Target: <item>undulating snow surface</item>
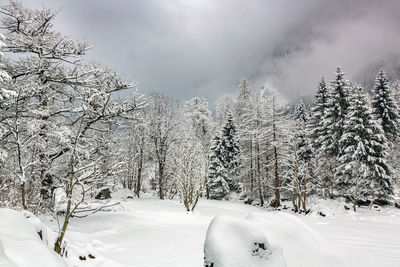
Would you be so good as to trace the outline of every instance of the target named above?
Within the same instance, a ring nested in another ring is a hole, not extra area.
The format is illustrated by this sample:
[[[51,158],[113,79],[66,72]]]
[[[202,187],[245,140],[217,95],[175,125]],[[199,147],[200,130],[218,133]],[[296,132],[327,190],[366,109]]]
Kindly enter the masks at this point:
[[[15,266],[18,267],[58,267],[67,266],[63,259],[56,254],[40,240],[39,236],[34,226],[38,226],[38,221],[32,221],[31,223],[20,213],[14,210],[8,209],[0,209],[0,266],[9,267]]]
[[[115,212],[100,212],[82,219],[73,218],[66,237],[70,248],[68,261],[71,266],[97,266],[174,267],[178,266],[199,267],[203,266],[203,248],[208,227],[212,219],[218,215],[226,215],[237,220],[251,220],[252,224],[259,225],[258,233],[263,233],[273,249],[281,248],[288,267],[313,266],[309,264],[325,262],[323,266],[337,266],[341,262],[350,261],[349,266],[356,267],[367,267],[371,266],[387,267],[400,266],[400,210],[393,208],[383,208],[361,209],[356,213],[344,210],[343,204],[333,201],[319,201],[311,206],[312,214],[306,215],[294,215],[290,212],[273,212],[240,203],[222,201],[200,200],[195,213],[186,213],[182,204],[168,200],[160,201],[154,198],[126,200]],[[86,255],[85,261],[80,261],[77,255]],[[96,259],[87,258],[88,254],[92,254]],[[324,213],[325,217],[318,215],[319,210]],[[232,251],[232,255],[239,252]]]
[[[246,219],[253,223],[254,227],[264,232],[271,244],[277,244],[282,250],[288,266],[305,267],[318,267],[322,266],[341,267],[350,266],[349,258],[345,252],[327,240],[320,234],[304,223],[300,218],[293,215],[281,212],[257,212],[249,215]]]

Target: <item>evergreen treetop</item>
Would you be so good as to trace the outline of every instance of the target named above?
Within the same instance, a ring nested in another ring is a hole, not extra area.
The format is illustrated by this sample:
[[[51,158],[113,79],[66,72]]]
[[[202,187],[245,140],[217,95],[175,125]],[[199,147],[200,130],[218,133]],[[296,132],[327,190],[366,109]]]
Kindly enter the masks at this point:
[[[307,122],[309,118],[308,117],[308,112],[306,107],[301,98],[296,105],[293,114],[294,120],[301,123],[305,123]]]
[[[308,124],[309,133],[311,140],[312,146],[314,150],[319,150],[320,144],[318,141],[323,131],[323,118],[327,109],[328,109],[329,92],[323,77],[319,83],[317,91],[315,95],[313,104],[310,110],[310,118]]]
[[[226,122],[222,129],[221,142],[222,149],[222,153],[221,160],[224,166],[228,171],[233,172],[235,168],[236,168],[238,164],[237,159],[239,152],[239,146],[236,139],[236,127],[233,118],[232,114],[228,114]]]
[[[400,132],[400,121],[398,108],[395,102],[391,87],[389,86],[389,82],[388,78],[386,74],[383,70],[380,70],[377,75],[375,82],[374,89],[373,87],[372,110],[373,116],[377,119],[383,130],[385,134],[388,139],[393,140],[399,136]]]
[[[342,68],[337,68],[335,80],[331,82],[328,106],[324,115],[320,135],[320,141],[322,148],[322,152],[330,156],[337,157],[340,151],[340,146],[339,141],[343,133],[343,129],[346,115],[348,111],[349,103],[349,89],[348,82],[344,78],[344,74],[341,69]]]

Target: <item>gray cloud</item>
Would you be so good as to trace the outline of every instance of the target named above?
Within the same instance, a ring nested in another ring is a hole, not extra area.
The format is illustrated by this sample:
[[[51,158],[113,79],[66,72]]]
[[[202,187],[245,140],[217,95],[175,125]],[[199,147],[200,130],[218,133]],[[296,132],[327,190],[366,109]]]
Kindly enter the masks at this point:
[[[371,0],[352,1],[348,0],[329,1],[319,0],[286,1],[242,0],[176,0],[172,1],[156,0],[109,1],[103,0],[26,0],[26,5],[33,7],[44,6],[60,10],[55,27],[77,39],[86,38],[95,46],[90,56],[120,71],[123,76],[140,81],[140,90],[146,92],[157,90],[173,97],[186,99],[196,95],[207,97],[212,103],[221,95],[235,92],[237,83],[244,75],[252,79],[254,87],[273,86],[294,98],[312,94],[322,74],[330,79],[337,65],[341,65],[353,81],[366,83],[366,75],[374,72],[379,64],[391,69],[400,64],[400,37],[398,33],[400,26],[400,0],[377,1]]]

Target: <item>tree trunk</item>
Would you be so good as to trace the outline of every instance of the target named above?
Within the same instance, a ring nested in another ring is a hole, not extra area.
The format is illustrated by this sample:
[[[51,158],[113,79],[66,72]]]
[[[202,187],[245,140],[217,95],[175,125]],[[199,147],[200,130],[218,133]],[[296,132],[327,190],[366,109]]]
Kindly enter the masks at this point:
[[[301,202],[302,204],[301,197],[301,192],[298,192],[297,196],[298,196],[297,206],[298,206],[300,210],[301,207]]]
[[[206,194],[206,198],[208,199],[210,198],[209,195],[208,177],[208,171],[210,164],[210,155],[208,155],[207,159],[207,163],[205,167],[205,176],[204,183]]]
[[[276,207],[280,206],[280,188],[279,190],[280,184],[279,178],[278,163],[278,157],[277,148],[275,145],[274,150],[275,168],[275,195],[274,206]]]
[[[304,172],[303,183],[304,181],[303,186],[303,193],[302,204],[304,212],[308,211],[306,209],[306,202],[307,190],[307,186],[306,181],[307,183],[306,176],[306,171],[304,171],[305,173]]]
[[[56,240],[54,247],[54,251],[58,254],[62,256],[61,254],[62,250],[62,244],[65,233],[66,232],[69,221],[71,209],[71,200],[69,199],[68,201],[67,208],[63,225],[60,234]]]
[[[66,190],[68,202],[63,225],[60,233],[56,240],[54,247],[55,252],[61,255],[62,251],[62,245],[64,236],[68,226],[69,220],[76,209],[84,200],[85,195],[83,190],[82,200],[74,206],[74,207],[71,211],[72,199],[73,191],[77,181],[75,181],[76,177],[75,176],[75,159],[76,149],[78,141],[79,136],[80,136],[83,123],[84,116],[82,116],[80,125],[76,136],[75,137],[74,147],[72,153],[70,161],[70,177],[69,182],[67,185],[67,190]]]
[[[257,159],[257,172],[258,184],[259,190],[258,188],[260,201],[261,206],[264,206],[263,186],[261,178],[261,172],[260,161],[259,150],[259,146],[257,143],[256,147]]]
[[[26,195],[25,186],[25,182],[22,182],[20,187],[21,191],[21,196],[22,206],[24,210],[27,210],[26,201]]]
[[[163,174],[164,168],[163,170],[163,165],[160,161],[159,164],[159,174],[158,172],[159,178],[159,195],[160,199],[164,199],[163,182]]]
[[[275,189],[274,191],[275,195],[275,199],[273,202],[273,206],[275,207],[279,207],[280,205],[280,183],[279,179],[278,160],[278,154],[276,145],[275,143],[274,148],[274,152],[275,182]],[[273,97],[272,110],[272,126],[273,140],[276,144],[277,141],[277,137],[276,120],[276,114],[275,97]]]
[[[209,192],[208,179],[208,175],[205,176],[205,181],[204,186],[205,184],[206,197],[207,199],[211,198],[209,196]]]
[[[198,191],[194,202],[191,208],[191,211],[193,211],[197,205],[200,195],[200,191],[199,193]]]
[[[254,185],[253,168],[254,170],[253,163],[253,155],[252,142],[251,139],[249,144],[250,154],[250,193],[252,197],[254,193]]]
[[[137,179],[136,184],[135,193],[138,198],[140,197],[141,183],[142,170],[143,164],[143,148],[141,148],[141,153],[139,163],[138,162]]]
[[[292,204],[294,208],[294,211],[297,212],[298,212],[298,207],[296,203],[296,195],[294,191],[292,193]]]
[[[137,180],[136,184],[135,193],[138,198],[140,197],[141,183],[141,179],[142,167],[139,167],[138,169]]]

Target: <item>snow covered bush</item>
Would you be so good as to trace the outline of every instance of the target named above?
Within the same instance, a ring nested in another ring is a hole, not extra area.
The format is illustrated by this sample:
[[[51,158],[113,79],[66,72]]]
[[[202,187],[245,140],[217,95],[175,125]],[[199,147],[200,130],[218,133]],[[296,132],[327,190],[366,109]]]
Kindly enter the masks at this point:
[[[287,266],[280,250],[276,248],[271,247],[264,233],[253,226],[250,221],[232,218],[227,216],[218,216],[213,219],[208,228],[206,240],[204,246],[204,267],[250,267],[269,266],[284,267]]]

